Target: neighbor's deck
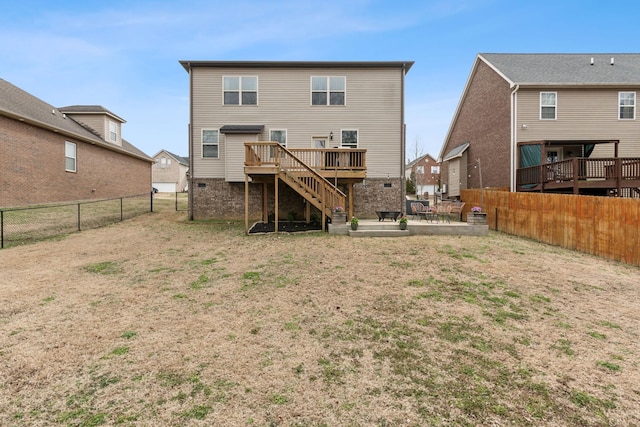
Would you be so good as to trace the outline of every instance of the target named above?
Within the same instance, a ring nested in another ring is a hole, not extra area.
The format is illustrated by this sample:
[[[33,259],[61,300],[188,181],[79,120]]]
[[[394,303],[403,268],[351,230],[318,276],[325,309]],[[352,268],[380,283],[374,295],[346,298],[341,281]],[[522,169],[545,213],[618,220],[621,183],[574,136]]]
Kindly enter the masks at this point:
[[[588,158],[576,157],[571,159],[518,169],[516,181],[517,191],[540,192],[552,192],[582,194],[622,195],[626,192],[631,193],[626,196],[640,195],[640,158],[598,158],[594,159]]]

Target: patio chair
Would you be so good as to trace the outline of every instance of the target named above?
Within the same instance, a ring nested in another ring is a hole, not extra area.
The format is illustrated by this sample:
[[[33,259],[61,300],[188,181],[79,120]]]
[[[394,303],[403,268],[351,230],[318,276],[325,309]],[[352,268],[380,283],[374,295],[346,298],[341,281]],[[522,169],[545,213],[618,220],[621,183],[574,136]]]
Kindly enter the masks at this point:
[[[461,221],[461,218],[462,210],[465,204],[464,202],[459,202],[451,204],[451,209],[449,215],[452,217],[456,217],[457,221]]]
[[[452,206],[449,202],[445,204],[437,205],[437,210],[436,219],[438,222],[441,217],[444,223],[445,219],[449,224],[450,222],[450,218],[451,214]]]
[[[414,216],[414,220],[416,216],[421,220],[424,216],[426,220],[426,208],[423,204],[419,202],[414,202],[416,203],[411,203],[411,207],[412,215]]]

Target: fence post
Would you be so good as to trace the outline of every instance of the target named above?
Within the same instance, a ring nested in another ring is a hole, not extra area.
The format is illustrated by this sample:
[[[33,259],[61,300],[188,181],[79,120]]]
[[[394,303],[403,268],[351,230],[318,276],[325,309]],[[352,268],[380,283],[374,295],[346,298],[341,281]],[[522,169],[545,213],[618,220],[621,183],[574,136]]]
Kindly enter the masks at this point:
[[[153,191],[151,191],[150,194],[150,212],[153,212]]]
[[[121,204],[120,202],[120,220],[122,223],[123,219],[123,199],[121,196],[120,200]]]
[[[78,226],[78,231],[81,231],[81,205],[82,204],[78,203],[77,224]]]
[[[4,215],[4,211],[2,210],[0,210],[0,249],[4,247],[4,223],[3,219]]]
[[[176,190],[175,195],[175,209],[177,213],[178,210],[178,193]]]

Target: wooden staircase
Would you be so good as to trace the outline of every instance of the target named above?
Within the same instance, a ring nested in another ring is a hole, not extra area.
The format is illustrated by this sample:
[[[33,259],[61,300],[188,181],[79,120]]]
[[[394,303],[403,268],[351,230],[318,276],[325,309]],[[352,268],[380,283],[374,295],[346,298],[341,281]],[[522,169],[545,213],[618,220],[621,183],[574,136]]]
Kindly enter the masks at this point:
[[[265,168],[277,174],[279,178],[311,204],[321,211],[323,224],[326,216],[332,219],[334,206],[345,206],[346,195],[329,181],[297,157],[290,151],[277,142],[266,142],[264,143],[245,143],[245,174],[249,167],[255,173],[261,168]]]

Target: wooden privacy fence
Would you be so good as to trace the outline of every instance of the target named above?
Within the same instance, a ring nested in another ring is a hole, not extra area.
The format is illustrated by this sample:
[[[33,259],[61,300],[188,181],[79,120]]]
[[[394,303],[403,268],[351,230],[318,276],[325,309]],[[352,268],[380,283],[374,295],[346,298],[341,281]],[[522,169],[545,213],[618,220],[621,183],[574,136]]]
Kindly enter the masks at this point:
[[[640,265],[640,199],[541,193],[528,193],[486,190],[461,190],[461,198],[466,204],[464,208],[481,205],[487,214],[487,222],[491,229],[559,246],[634,265]]]

